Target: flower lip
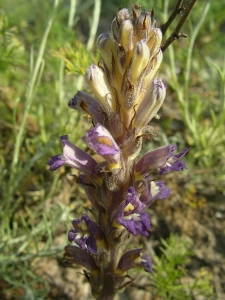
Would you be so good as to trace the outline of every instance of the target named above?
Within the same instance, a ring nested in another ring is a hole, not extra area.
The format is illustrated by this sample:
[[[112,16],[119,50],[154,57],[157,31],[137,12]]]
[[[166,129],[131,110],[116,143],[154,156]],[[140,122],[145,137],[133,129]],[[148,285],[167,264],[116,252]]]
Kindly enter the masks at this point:
[[[52,171],[54,171],[65,164],[65,159],[64,161],[61,157],[63,156],[60,154],[59,155],[55,155],[51,157],[51,159],[45,164],[48,164],[50,166],[49,170]]]
[[[151,271],[152,273],[152,264],[151,257],[147,254],[143,254],[142,256],[141,254],[140,261],[141,262],[139,262],[142,267],[144,267],[145,271],[150,273]]]
[[[170,153],[170,155],[167,161],[163,166],[159,167],[159,171],[158,173],[159,175],[163,175],[165,173],[173,171],[180,171],[188,168],[185,163],[185,162],[178,160],[181,158],[187,153],[189,149],[188,148],[184,148],[181,152],[175,155],[173,155],[173,153],[177,148],[176,144],[172,146]]]
[[[157,199],[165,199],[169,197],[171,192],[163,182],[161,182],[150,180],[150,176],[148,175],[146,175],[144,181],[146,184],[146,185],[145,189],[140,196],[140,200],[148,207]]]

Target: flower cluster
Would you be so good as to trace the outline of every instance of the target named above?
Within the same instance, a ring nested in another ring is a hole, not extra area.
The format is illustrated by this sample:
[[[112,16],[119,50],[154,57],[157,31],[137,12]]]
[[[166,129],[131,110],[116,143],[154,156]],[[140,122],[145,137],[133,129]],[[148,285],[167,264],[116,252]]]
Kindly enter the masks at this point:
[[[143,138],[157,134],[153,127],[148,124],[159,110],[165,98],[166,90],[166,85],[164,81],[157,77],[159,68],[163,57],[161,49],[162,33],[156,26],[153,12],[142,11],[140,5],[134,4],[130,13],[128,9],[120,9],[112,23],[111,32],[100,35],[97,41],[97,47],[101,57],[99,65],[91,65],[86,72],[86,80],[96,99],[86,93],[78,91],[68,104],[70,108],[81,111],[90,115],[93,121],[93,128],[84,135],[83,140],[101,159],[97,161],[88,154],[71,143],[66,135],[61,137],[63,153],[52,157],[48,162],[51,172],[66,164],[80,171],[76,181],[83,186],[95,212],[96,220],[92,220],[85,214],[80,218],[72,221],[73,227],[68,236],[70,242],[74,241],[79,246],[67,246],[65,255],[73,262],[81,265],[89,270],[87,277],[92,287],[92,291],[96,298],[102,299],[108,294],[112,294],[121,289],[127,284],[127,272],[131,269],[137,267],[143,267],[147,272],[151,272],[151,258],[140,249],[127,250],[127,245],[132,235],[141,234],[148,237],[150,228],[150,220],[147,208],[157,199],[164,199],[169,197],[170,191],[163,182],[151,180],[150,173],[155,170],[160,176],[167,172],[183,170],[187,166],[180,159],[185,155],[187,149],[176,155],[176,145],[169,145],[155,149],[139,157]]]

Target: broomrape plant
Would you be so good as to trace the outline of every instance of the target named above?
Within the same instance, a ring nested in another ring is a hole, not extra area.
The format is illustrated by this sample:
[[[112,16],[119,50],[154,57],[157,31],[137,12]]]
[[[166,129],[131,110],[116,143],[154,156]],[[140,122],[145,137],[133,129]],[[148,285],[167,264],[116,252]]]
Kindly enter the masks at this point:
[[[151,227],[149,215],[147,209],[157,199],[167,199],[170,195],[170,191],[162,181],[155,181],[152,172],[157,172],[159,176],[172,171],[181,171],[187,167],[181,159],[188,151],[187,147],[178,154],[176,145],[167,145],[146,153],[140,157],[143,139],[151,139],[155,135],[160,135],[149,123],[157,113],[163,103],[166,93],[166,83],[157,76],[163,57],[161,45],[163,35],[161,30],[156,27],[153,10],[149,12],[141,9],[140,5],[134,4],[131,11],[125,8],[119,9],[112,23],[111,32],[101,34],[97,40],[97,48],[102,60],[98,65],[92,64],[86,71],[86,81],[96,98],[79,90],[69,102],[70,108],[83,112],[91,116],[93,123],[92,129],[84,135],[83,140],[96,154],[94,158],[71,143],[66,134],[60,137],[62,144],[63,153],[52,157],[47,163],[53,171],[66,164],[80,171],[80,175],[76,176],[76,182],[82,185],[93,207],[91,216],[84,214],[79,218],[72,221],[73,228],[68,233],[69,242],[74,242],[78,246],[70,245],[65,247],[65,255],[69,263],[73,263],[83,266],[86,270],[85,275],[91,285],[93,296],[97,299],[113,299],[116,292],[121,290],[133,280],[128,274],[129,270],[139,267],[143,268],[147,273],[152,271],[151,257],[140,248],[127,250],[127,246],[132,236],[141,235],[148,236]]]

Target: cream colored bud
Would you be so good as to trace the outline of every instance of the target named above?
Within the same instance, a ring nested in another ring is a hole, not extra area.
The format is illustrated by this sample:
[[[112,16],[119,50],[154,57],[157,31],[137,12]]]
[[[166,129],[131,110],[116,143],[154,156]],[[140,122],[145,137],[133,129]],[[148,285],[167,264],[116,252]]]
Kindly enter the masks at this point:
[[[149,40],[148,45],[151,55],[151,57],[155,57],[154,56],[158,51],[158,50],[160,47],[162,42],[162,38],[163,38],[161,30],[159,28],[155,28],[152,30],[152,34],[150,39]]]
[[[132,7],[132,14],[131,16],[132,20],[136,21],[136,18],[137,20],[141,12],[141,6],[137,4],[134,4]]]
[[[125,73],[127,65],[127,61],[128,62],[126,53],[122,45],[120,44],[118,44],[117,47],[117,62],[116,62],[118,65],[118,70],[121,75],[123,75]]]
[[[119,30],[117,22],[117,20],[115,17],[111,24],[111,29],[113,36],[114,40],[115,38],[117,42],[119,39]]]
[[[135,46],[133,59],[131,65],[129,72],[131,75],[131,81],[133,84],[136,83],[140,75],[147,65],[149,61],[149,49],[147,45],[145,40],[140,40]]]
[[[137,27],[138,34],[141,39],[146,39],[147,41],[150,32],[154,23],[154,21],[153,17],[151,13],[147,13],[144,11],[142,11],[140,15],[138,20]]]
[[[146,92],[146,93],[143,99],[139,105],[137,109],[135,119],[134,117],[133,127],[137,127],[137,131],[147,124],[156,114],[160,108],[165,98],[166,92],[166,86],[165,82],[160,79],[155,79],[151,84]]]
[[[116,17],[112,22],[111,26],[111,30],[113,34],[113,36],[119,44],[120,33],[120,29],[122,25],[122,24],[125,20],[129,19],[129,13],[128,9],[125,9],[125,8],[118,11]]]
[[[114,43],[108,33],[104,33],[100,35],[97,40],[97,48],[100,54],[103,61],[109,72],[112,72],[113,66],[113,56],[112,58],[113,54],[115,58],[115,50]]]
[[[131,51],[133,48],[133,36],[134,34],[133,29],[133,25],[131,21],[129,20],[125,20],[122,24],[120,31],[120,43],[123,47],[125,51]]]
[[[120,27],[122,25],[123,21],[129,19],[129,10],[125,8],[122,9],[117,12],[117,14],[116,19]]]
[[[158,71],[160,66],[163,59],[163,55],[161,50],[158,50],[158,52],[155,56],[155,57],[151,59],[146,69],[146,74],[145,79],[144,88],[147,88],[148,86],[155,77]]]
[[[116,101],[113,101],[113,94],[106,77],[105,74],[102,69],[97,66],[93,64],[87,69],[85,76],[87,82],[90,87],[104,108],[108,107],[107,106],[106,101],[109,103],[112,109],[115,109]]]

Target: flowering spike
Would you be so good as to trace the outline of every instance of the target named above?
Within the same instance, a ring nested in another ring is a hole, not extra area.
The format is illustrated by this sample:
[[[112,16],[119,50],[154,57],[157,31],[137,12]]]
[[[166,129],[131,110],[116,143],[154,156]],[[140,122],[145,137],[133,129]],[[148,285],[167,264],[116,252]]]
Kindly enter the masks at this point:
[[[69,246],[65,248],[65,254],[70,263],[77,263],[89,270],[89,274],[84,270],[87,279],[91,285],[93,295],[98,299],[112,299],[114,294],[132,281],[127,281],[129,269],[141,267],[150,273],[152,269],[151,258],[140,249],[126,250],[132,235],[141,234],[148,237],[150,228],[150,219],[147,209],[157,199],[167,199],[170,195],[170,191],[163,182],[154,180],[149,173],[155,170],[160,176],[167,172],[185,170],[186,164],[180,159],[189,151],[185,148],[182,152],[174,155],[177,145],[167,145],[148,152],[139,158],[143,139],[161,135],[151,125],[151,120],[157,113],[163,103],[166,93],[166,83],[157,76],[163,57],[161,49],[162,33],[160,29],[156,27],[153,10],[149,12],[141,9],[141,5],[133,4],[130,14],[128,8],[119,9],[111,25],[111,32],[101,34],[97,40],[97,48],[101,59],[98,65],[93,64],[87,69],[85,77],[88,85],[94,94],[95,98],[79,90],[69,102],[69,107],[90,115],[93,121],[93,127],[84,135],[83,140],[89,148],[95,152],[93,157],[71,143],[66,136],[62,136],[63,154],[54,156],[47,162],[52,172],[67,163],[81,172],[76,178],[76,182],[82,185],[92,205],[89,210],[96,221],[92,220],[84,213],[81,218],[72,220],[73,229],[68,232],[68,238],[70,242],[75,242],[79,247]]]

